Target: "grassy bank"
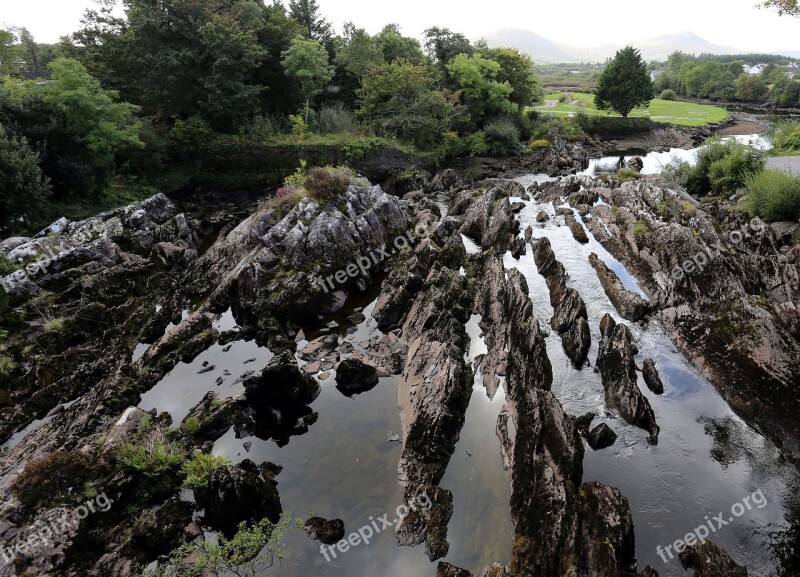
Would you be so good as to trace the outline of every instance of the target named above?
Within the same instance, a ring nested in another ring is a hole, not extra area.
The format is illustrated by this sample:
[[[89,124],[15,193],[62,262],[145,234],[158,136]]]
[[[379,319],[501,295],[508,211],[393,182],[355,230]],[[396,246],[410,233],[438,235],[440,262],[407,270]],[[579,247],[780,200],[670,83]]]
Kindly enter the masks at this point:
[[[644,117],[656,122],[684,126],[700,126],[724,120],[728,117],[727,111],[720,107],[677,101],[654,99],[646,110],[640,109],[635,110],[631,113],[630,117]],[[613,112],[599,110],[595,107],[593,95],[584,93],[553,93],[545,95],[545,104],[534,108],[543,113],[565,116],[571,115],[581,112],[591,115],[610,116],[618,117],[619,115]]]

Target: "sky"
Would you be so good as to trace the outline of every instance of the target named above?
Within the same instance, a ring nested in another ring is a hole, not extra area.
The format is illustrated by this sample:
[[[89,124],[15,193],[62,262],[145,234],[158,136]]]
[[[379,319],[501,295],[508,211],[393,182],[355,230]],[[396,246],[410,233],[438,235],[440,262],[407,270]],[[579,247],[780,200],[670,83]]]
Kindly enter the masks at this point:
[[[405,0],[398,2],[367,0],[317,0],[323,13],[340,31],[342,22],[350,21],[374,34],[389,22],[398,23],[406,35],[420,37],[424,29],[433,26],[446,27],[475,39],[488,32],[502,28],[527,29],[553,40],[581,47],[610,44],[619,45],[681,31],[691,31],[714,43],[747,51],[800,51],[800,18],[780,17],[774,12],[758,8],[758,0],[641,0],[635,3],[628,0],[572,0],[557,2],[527,2],[523,0],[494,0],[487,2],[464,0]],[[60,36],[69,34],[77,29],[84,10],[94,5],[92,0],[0,0],[0,25],[27,27],[39,42],[56,42]]]

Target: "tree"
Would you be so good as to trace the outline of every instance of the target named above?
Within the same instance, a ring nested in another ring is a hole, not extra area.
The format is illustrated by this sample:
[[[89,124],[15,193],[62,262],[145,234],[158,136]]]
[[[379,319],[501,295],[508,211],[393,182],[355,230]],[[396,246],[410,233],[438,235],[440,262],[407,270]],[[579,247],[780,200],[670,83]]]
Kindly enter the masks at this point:
[[[497,78],[501,71],[501,67],[499,63],[476,54],[470,56],[462,53],[458,55],[447,65],[447,69],[462,94],[462,99],[473,121],[481,127],[487,119],[494,116],[516,112],[518,108],[510,99],[513,90],[508,82],[499,82]]]
[[[418,41],[414,38],[404,37],[401,33],[399,25],[395,24],[387,24],[375,38],[386,62],[393,62],[402,60],[415,64],[421,64],[425,61],[425,56]]]
[[[595,96],[595,106],[601,110],[613,110],[620,114],[623,118],[627,117],[634,108],[647,106],[653,97],[654,87],[647,71],[647,67],[639,51],[630,46],[617,52],[614,58],[600,75]]]
[[[440,143],[444,132],[448,131],[454,119],[463,111],[457,104],[457,96],[447,91],[439,89],[434,75],[428,67],[400,61],[373,68],[365,80],[361,90],[362,106],[359,112],[363,118],[377,133],[392,136],[422,148],[428,148]]]
[[[13,219],[36,211],[42,200],[50,194],[48,179],[44,177],[38,165],[38,157],[31,149],[24,137],[9,134],[0,123],[0,223],[7,224]]]
[[[13,65],[15,49],[16,37],[14,33],[8,30],[0,29],[0,75],[7,75],[11,73],[13,69]]]
[[[309,39],[315,40],[324,44],[328,44],[332,38],[332,26],[325,18],[320,15],[320,10],[316,0],[290,0],[289,5],[289,10],[291,17],[295,19],[301,26]]]
[[[800,16],[800,3],[796,0],[766,0],[762,5],[767,8],[777,9],[780,15]]]
[[[332,68],[328,63],[328,54],[324,46],[317,41],[300,37],[296,37],[292,42],[289,48],[283,54],[282,64],[287,75],[296,81],[305,100],[305,119],[307,123],[310,106],[310,100],[320,94],[325,86],[330,82],[333,74]]]
[[[474,50],[469,40],[462,34],[453,32],[446,28],[433,27],[424,31],[423,35],[425,39],[424,45],[426,53],[435,61],[437,65],[443,72],[447,72],[447,64],[456,56],[460,54],[465,54],[469,55],[473,54]]]
[[[123,152],[143,146],[139,136],[141,126],[135,117],[138,107],[118,100],[116,92],[104,90],[99,82],[76,60],[60,58],[51,63],[52,81],[42,84],[31,81],[20,83],[5,83],[9,90],[0,101],[0,123],[19,135],[24,136],[40,158],[39,164],[44,174],[51,179],[55,196],[60,198],[95,196],[103,192],[108,179],[113,173],[116,158]]]
[[[500,70],[497,75],[496,80],[501,83],[506,82],[511,86],[512,90],[510,100],[522,109],[542,100],[543,94],[538,77],[534,71],[531,57],[512,48],[495,48],[482,51],[482,55],[500,64]]]
[[[383,53],[377,39],[371,36],[363,29],[357,29],[351,22],[344,25],[343,45],[339,49],[335,58],[335,63],[357,79],[361,87],[371,68],[379,66],[384,63]]]
[[[762,75],[753,75],[743,74],[736,79],[735,84],[735,96],[738,100],[750,102],[761,102],[765,101],[769,92],[769,89]]]

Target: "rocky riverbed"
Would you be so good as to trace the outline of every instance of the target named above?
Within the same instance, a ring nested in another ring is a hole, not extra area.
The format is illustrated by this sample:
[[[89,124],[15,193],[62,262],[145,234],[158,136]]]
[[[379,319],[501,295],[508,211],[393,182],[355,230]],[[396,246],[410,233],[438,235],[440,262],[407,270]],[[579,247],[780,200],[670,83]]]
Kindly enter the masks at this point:
[[[135,575],[182,544],[233,532],[239,522],[317,511],[309,533],[332,543],[402,502],[427,502],[393,522],[393,537],[326,562],[306,533],[288,537],[289,559],[276,571],[294,575],[353,575],[390,564],[406,575],[488,575],[629,576],[678,575],[678,562],[660,566],[654,544],[672,544],[698,523],[688,512],[660,526],[631,483],[598,479],[618,466],[598,459],[617,459],[637,474],[674,470],[693,480],[687,462],[700,461],[726,496],[762,484],[775,502],[750,523],[768,537],[711,537],[718,545],[690,547],[680,561],[707,577],[721,564],[732,574],[774,575],[793,560],[772,549],[777,524],[792,530],[796,465],[800,460],[797,363],[800,359],[800,249],[784,228],[746,219],[724,200],[696,202],[677,186],[655,178],[619,185],[583,176],[494,178],[447,169],[435,175],[419,173],[383,188],[359,179],[341,197],[322,203],[307,197],[285,215],[264,203],[243,219],[204,218],[219,235],[208,247],[198,220],[162,195],[79,223],[60,222],[35,238],[12,238],[0,242],[0,255],[26,264],[50,262],[4,279],[3,315],[5,370],[0,436],[5,443],[0,480],[0,540],[15,558],[0,567],[0,575]],[[196,451],[224,455],[230,462],[213,470],[206,487],[187,490],[178,465],[153,478],[151,470],[131,466],[123,447],[166,444],[185,460]],[[108,511],[71,522],[56,538],[21,548],[32,529],[101,490],[114,503]],[[55,498],[28,499],[19,484],[50,465],[55,454],[69,466],[58,468],[64,490]],[[675,419],[688,409],[674,367],[694,376],[717,401],[690,424]],[[585,162],[572,148],[568,160],[556,146],[543,161],[550,172],[569,172]],[[704,495],[699,484],[658,490],[659,507],[689,491]],[[492,441],[479,453],[462,444],[475,434]],[[746,472],[731,478],[723,466],[746,462]],[[471,557],[460,542],[482,535]],[[704,516],[721,502],[697,500]],[[472,481],[447,474],[452,469],[470,471]],[[473,503],[459,501],[476,484]],[[689,442],[694,426],[706,440]],[[750,443],[764,447],[758,455],[746,452]],[[652,548],[637,548],[637,531]],[[723,457],[702,450],[711,441]],[[480,422],[471,411],[492,413]],[[727,437],[741,429],[739,444]]]

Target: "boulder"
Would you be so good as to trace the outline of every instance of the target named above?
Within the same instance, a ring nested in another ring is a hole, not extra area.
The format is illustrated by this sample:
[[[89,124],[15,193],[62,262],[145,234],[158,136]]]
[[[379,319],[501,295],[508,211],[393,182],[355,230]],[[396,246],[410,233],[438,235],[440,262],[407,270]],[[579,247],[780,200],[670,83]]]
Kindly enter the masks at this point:
[[[637,322],[647,317],[652,310],[653,305],[638,295],[627,290],[617,276],[596,254],[592,253],[589,257],[589,262],[597,273],[606,294],[620,315],[627,320]]]
[[[333,545],[344,538],[345,530],[343,521],[339,519],[329,520],[319,517],[311,517],[304,523],[304,529],[312,540],[317,540],[326,545]]]
[[[589,432],[587,436],[587,440],[591,448],[595,451],[610,447],[616,442],[617,436],[615,432],[605,423],[601,423]]]
[[[541,211],[537,214],[536,221],[540,223],[544,223],[550,220],[550,218],[546,211]]]
[[[472,577],[472,574],[468,571],[454,566],[446,562],[440,561],[437,567],[436,577]]]
[[[372,366],[365,363],[357,359],[352,358],[343,360],[335,367],[336,375],[337,389],[346,396],[351,397],[368,391],[375,387],[379,381],[377,370]]]
[[[647,358],[644,362],[642,371],[645,382],[649,389],[655,394],[660,395],[664,393],[664,386],[661,380],[655,365],[655,361],[651,358]]]
[[[226,465],[215,470],[210,477],[207,491],[200,499],[206,511],[205,519],[214,527],[222,531],[229,536],[233,534],[241,521],[258,521],[266,517],[275,524],[279,521],[282,511],[276,483],[265,480],[255,471],[259,470],[255,464],[246,460],[239,465]]]

